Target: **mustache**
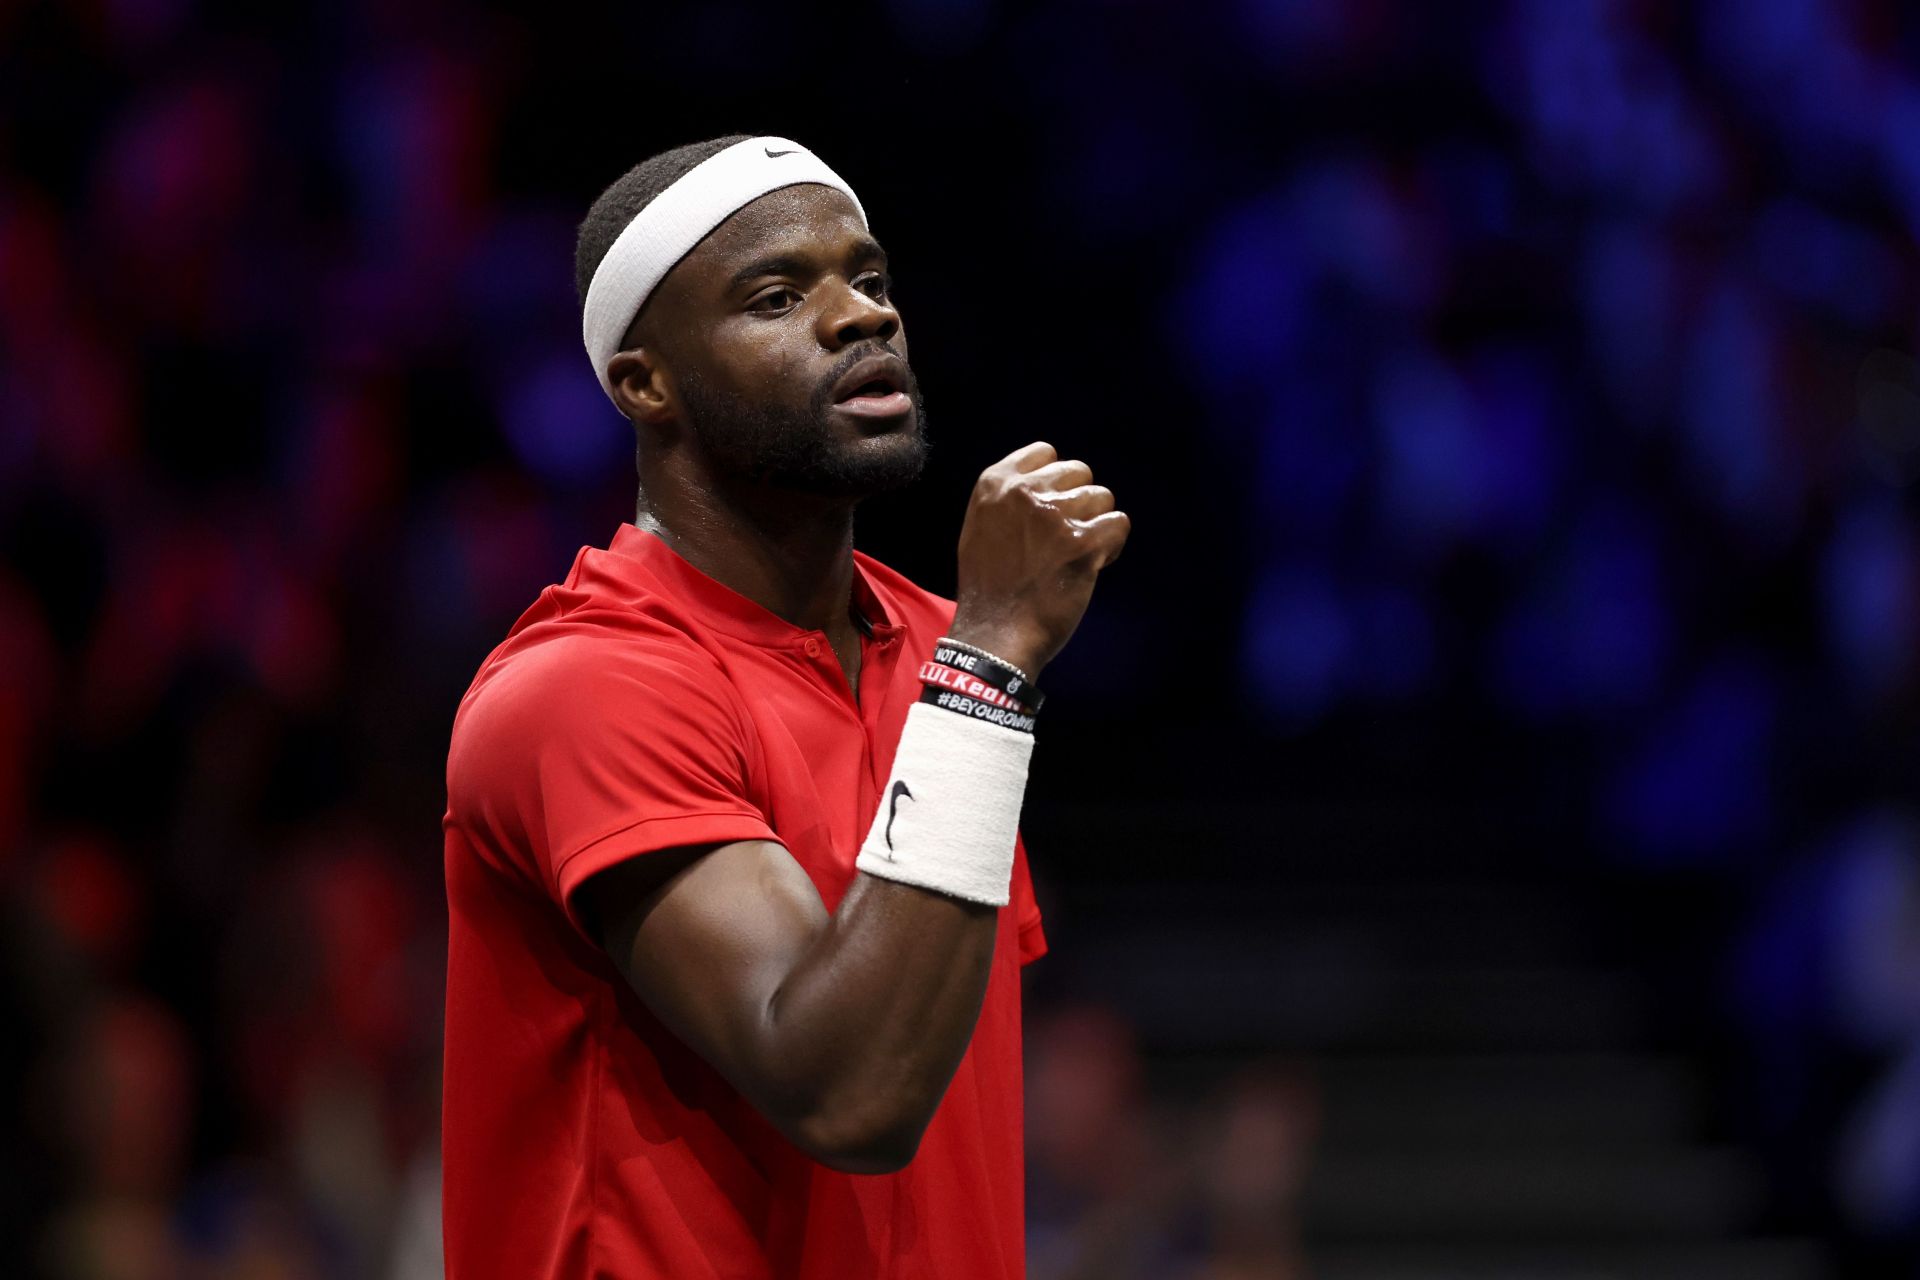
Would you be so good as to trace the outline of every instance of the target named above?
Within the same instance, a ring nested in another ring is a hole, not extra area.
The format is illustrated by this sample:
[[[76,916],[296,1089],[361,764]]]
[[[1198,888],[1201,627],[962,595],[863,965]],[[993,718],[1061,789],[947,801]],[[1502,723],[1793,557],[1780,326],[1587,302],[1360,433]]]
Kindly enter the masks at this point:
[[[892,357],[900,360],[904,370],[907,385],[904,389],[909,396],[917,401],[918,393],[917,381],[910,364],[899,352],[883,342],[875,341],[861,344],[845,353],[822,378],[811,398],[811,406],[816,413],[823,411],[832,403],[832,389],[856,365],[863,360],[876,356]]]

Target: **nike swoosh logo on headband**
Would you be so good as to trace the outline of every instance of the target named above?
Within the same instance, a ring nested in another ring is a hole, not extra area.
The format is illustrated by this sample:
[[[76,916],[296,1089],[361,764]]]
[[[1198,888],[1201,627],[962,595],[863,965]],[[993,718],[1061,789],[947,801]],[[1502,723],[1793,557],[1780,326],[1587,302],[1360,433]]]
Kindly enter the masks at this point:
[[[762,148],[768,158],[776,158],[790,154],[794,154],[796,149],[785,150],[776,152],[770,149]]]

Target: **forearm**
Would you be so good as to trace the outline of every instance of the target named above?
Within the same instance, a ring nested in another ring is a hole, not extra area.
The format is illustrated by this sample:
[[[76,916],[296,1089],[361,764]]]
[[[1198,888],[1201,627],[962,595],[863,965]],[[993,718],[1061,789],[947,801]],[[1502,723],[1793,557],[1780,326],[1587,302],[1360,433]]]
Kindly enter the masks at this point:
[[[999,909],[862,874],[768,999],[756,1058],[769,1069],[769,1115],[805,1149],[842,1167],[874,1170],[897,1167],[910,1157],[966,1050],[984,998],[995,948]]]
[[[583,889],[585,914],[601,923],[604,944],[631,986],[671,1031],[720,1071],[774,1125],[817,1160],[849,1171],[878,1172],[906,1162],[967,1047],[983,999],[995,949],[998,907],[857,873],[835,913],[829,914],[811,880],[785,848],[770,841],[748,841],[711,848],[695,847],[632,859],[591,880]]]
[[[817,916],[798,945],[783,949],[770,969],[776,976],[757,992],[745,1055],[764,1110],[808,1148],[894,1162],[910,1154],[961,1059],[978,1016],[994,953],[999,907],[1009,902],[1019,814],[1032,742],[1031,734],[922,702],[908,710],[883,796],[855,862],[859,872],[835,914]]]
[[[877,811],[854,864],[860,873],[837,912],[795,956],[766,1005],[764,1058],[791,1074],[790,1114],[827,1129],[827,1147],[877,1148],[885,1157],[911,1151],[958,1065],[977,1019],[993,957],[999,907],[1009,901],[1018,819],[1032,744],[1030,713],[980,699],[1019,692],[1042,701],[1023,676],[991,656],[942,643],[925,669],[964,675],[968,711],[932,695],[949,684],[936,678],[922,701],[909,708]],[[1024,722],[1022,728],[976,715],[980,710]]]

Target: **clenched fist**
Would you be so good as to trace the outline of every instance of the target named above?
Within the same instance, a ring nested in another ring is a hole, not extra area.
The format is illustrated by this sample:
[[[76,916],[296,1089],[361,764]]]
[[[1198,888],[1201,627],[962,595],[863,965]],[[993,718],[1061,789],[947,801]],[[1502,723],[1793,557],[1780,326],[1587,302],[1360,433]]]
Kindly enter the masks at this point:
[[[1092,483],[1092,469],[1080,460],[1060,460],[1052,445],[1037,442],[1023,447],[984,471],[974,488],[959,540],[957,610],[950,635],[1000,656],[1034,678],[1068,641],[1087,608],[1097,574],[1120,555],[1130,532],[1130,518],[1117,508],[1111,490]]]

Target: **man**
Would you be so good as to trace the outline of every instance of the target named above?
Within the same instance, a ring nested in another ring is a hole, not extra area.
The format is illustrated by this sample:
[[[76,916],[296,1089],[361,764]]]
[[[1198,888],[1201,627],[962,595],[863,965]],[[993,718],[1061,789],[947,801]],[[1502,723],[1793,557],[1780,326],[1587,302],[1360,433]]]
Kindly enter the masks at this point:
[[[1129,522],[1084,464],[1028,444],[982,475],[960,530],[957,607],[852,550],[852,513],[861,496],[911,481],[925,455],[921,405],[882,252],[847,184],[795,142],[739,136],[686,147],[647,160],[602,194],[582,227],[577,263],[587,347],[604,390],[637,430],[638,514],[604,549],[583,548],[565,582],[546,590],[483,665],[456,715],[449,760],[445,851],[451,922],[445,1063],[444,1216],[449,1277],[1011,1277],[1023,1274],[1018,967],[1045,949],[1016,827],[1039,692],[1032,683],[1077,627],[1099,570],[1121,552]]]

